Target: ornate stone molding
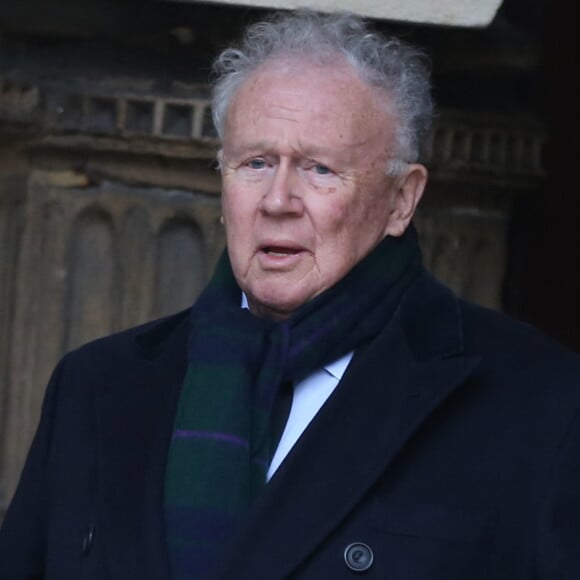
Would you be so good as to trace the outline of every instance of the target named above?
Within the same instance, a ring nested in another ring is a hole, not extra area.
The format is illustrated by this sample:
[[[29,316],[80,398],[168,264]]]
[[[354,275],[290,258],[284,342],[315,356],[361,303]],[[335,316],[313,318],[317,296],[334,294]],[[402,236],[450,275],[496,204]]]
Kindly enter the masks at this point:
[[[473,175],[485,175],[505,178],[514,181],[523,178],[527,183],[530,178],[542,179],[545,175],[542,157],[545,139],[543,130],[537,122],[519,122],[495,115],[470,115],[444,111],[435,127],[430,144],[427,163],[436,173],[469,173]]]
[[[189,98],[109,88],[105,91],[97,87],[85,86],[83,90],[67,89],[61,86],[43,87],[24,82],[0,78],[0,122],[24,125],[46,136],[46,142],[64,147],[75,145],[75,139],[82,135],[84,147],[100,149],[127,149],[127,142],[132,143],[136,151],[153,151],[161,155],[177,157],[191,157],[194,146],[196,156],[213,158],[218,142],[213,128],[207,85],[180,86],[178,93],[196,95]],[[527,186],[531,180],[544,178],[542,151],[545,141],[543,131],[538,122],[530,119],[523,120],[493,115],[459,113],[452,111],[442,111],[434,129],[426,162],[435,174],[443,176],[450,174],[480,178],[487,175],[506,180],[511,184],[523,181]]]

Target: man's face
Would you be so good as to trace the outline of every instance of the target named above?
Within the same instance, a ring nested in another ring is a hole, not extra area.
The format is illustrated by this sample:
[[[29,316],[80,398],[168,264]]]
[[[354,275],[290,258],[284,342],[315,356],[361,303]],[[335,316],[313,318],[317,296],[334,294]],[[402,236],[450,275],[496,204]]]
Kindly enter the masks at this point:
[[[393,121],[378,97],[377,91],[364,84],[349,66],[341,63],[325,67],[275,61],[265,65],[246,80],[234,98],[228,111],[221,160],[223,183],[222,203],[228,250],[234,274],[254,314],[282,320],[303,304],[340,280],[388,234],[400,235],[402,231],[395,215],[398,180],[385,174],[394,135]]]

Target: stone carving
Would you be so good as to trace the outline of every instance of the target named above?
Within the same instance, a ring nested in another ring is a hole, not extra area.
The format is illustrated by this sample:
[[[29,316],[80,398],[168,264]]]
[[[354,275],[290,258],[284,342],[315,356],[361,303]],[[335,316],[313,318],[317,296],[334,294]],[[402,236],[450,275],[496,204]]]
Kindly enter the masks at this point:
[[[14,283],[13,291],[2,290],[0,309],[2,325],[0,359],[0,401],[2,405],[0,464],[0,493],[3,500],[11,495],[38,419],[43,390],[54,364],[63,353],[97,337],[182,309],[190,305],[203,286],[224,244],[218,197],[198,194],[194,205],[191,192],[128,187],[107,182],[97,187],[54,186],[55,176],[49,172],[33,172],[28,179],[0,181],[0,194],[7,187],[17,187],[23,202],[17,206],[20,217],[19,227],[14,228],[5,217],[11,207],[6,203],[0,206],[0,236],[9,243],[2,248],[3,279]],[[56,172],[56,182],[62,182],[62,174]]]
[[[38,88],[19,83],[12,82],[4,80],[0,77],[0,110],[5,116],[16,119],[29,118],[34,115],[40,105],[40,92]]]
[[[193,140],[204,142],[213,148],[217,147],[217,141],[211,120],[211,112],[207,87],[203,85],[191,85],[187,90],[196,97],[180,98],[115,91],[111,94],[99,93],[85,87],[85,92],[68,92],[63,89],[42,89],[5,82],[10,88],[0,100],[0,119],[36,122],[46,131],[53,133],[88,133],[96,136],[143,137],[164,141],[188,142]],[[445,111],[440,115],[432,137],[426,162],[437,172],[467,172],[517,178],[528,176],[543,177],[542,152],[544,137],[541,128],[532,124],[528,127],[512,123],[509,119],[497,117],[482,121],[481,117]],[[9,104],[18,101],[29,103],[29,107],[15,108]],[[3,89],[0,81],[0,96]]]

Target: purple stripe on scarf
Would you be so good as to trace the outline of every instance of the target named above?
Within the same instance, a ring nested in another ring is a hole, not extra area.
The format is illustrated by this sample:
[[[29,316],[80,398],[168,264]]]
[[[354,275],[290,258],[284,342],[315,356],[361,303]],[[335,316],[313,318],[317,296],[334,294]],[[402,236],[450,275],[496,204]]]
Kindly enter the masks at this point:
[[[176,430],[173,434],[173,439],[182,438],[211,439],[244,447],[244,448],[249,449],[249,440],[230,434],[221,432],[203,431],[181,430]]]

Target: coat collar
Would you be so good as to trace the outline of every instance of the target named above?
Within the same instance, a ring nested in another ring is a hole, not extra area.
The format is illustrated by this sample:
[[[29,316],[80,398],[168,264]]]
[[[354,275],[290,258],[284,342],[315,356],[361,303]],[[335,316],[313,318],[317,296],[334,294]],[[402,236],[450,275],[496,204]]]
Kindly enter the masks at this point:
[[[357,352],[342,381],[280,467],[251,511],[248,522],[225,561],[220,580],[232,578],[256,580],[287,577],[311,554],[351,511],[387,469],[421,425],[446,398],[463,384],[480,359],[464,355],[458,302],[450,291],[425,274],[409,292],[391,323],[377,339]]]

